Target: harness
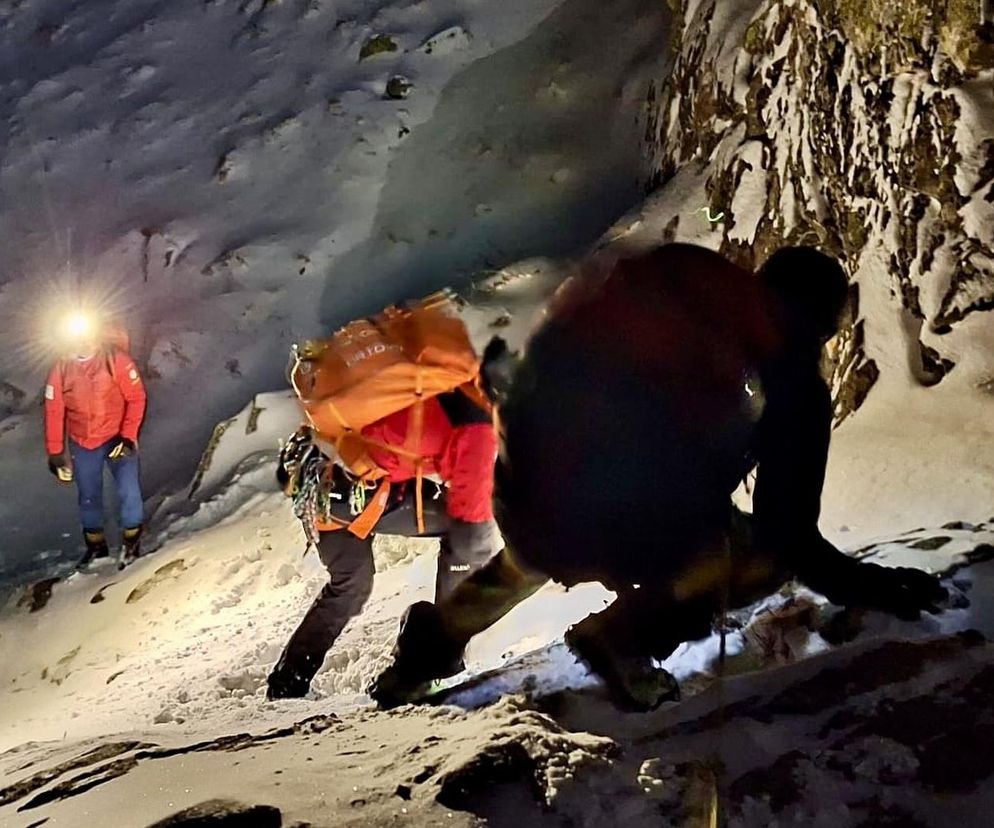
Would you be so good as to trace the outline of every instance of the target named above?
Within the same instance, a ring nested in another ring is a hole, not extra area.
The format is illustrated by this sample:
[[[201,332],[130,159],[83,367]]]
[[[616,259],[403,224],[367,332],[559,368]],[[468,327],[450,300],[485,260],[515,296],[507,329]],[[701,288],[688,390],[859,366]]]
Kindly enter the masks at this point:
[[[313,431],[306,425],[292,435],[280,453],[280,462],[287,479],[285,492],[292,500],[294,514],[301,521],[309,546],[317,546],[321,531],[335,531],[345,529],[360,538],[367,538],[386,509],[389,500],[390,484],[387,478],[372,482],[351,473],[328,458],[313,441]],[[333,501],[343,501],[345,496],[336,480],[336,472],[348,483],[348,503],[351,522],[332,514]]]

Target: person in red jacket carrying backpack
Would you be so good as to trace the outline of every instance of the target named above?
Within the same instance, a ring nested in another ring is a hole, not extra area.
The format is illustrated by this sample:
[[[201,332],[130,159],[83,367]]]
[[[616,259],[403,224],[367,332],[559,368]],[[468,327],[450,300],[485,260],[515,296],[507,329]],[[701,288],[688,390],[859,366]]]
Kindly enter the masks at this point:
[[[268,679],[267,699],[296,698],[306,694],[329,649],[351,619],[360,613],[372,590],[374,571],[372,541],[374,534],[440,538],[435,590],[436,601],[446,599],[464,579],[485,565],[497,550],[498,535],[491,506],[498,441],[489,404],[476,385],[479,364],[462,324],[434,311],[431,297],[409,314],[391,309],[373,320],[359,321],[318,346],[313,354],[298,352],[292,380],[310,423],[293,435],[282,451],[277,475],[330,577],[293,634]],[[416,387],[425,387],[425,394],[415,393],[406,406],[387,414],[368,415],[403,399],[404,379],[388,380],[391,372],[424,372]],[[450,389],[428,397],[435,381]]]
[[[50,371],[45,389],[45,438],[49,469],[62,483],[75,480],[78,492],[80,516],[86,550],[79,567],[110,554],[104,530],[103,497],[103,473],[105,465],[109,467],[118,492],[125,563],[138,556],[144,515],[139,475],[138,436],[146,408],[146,394],[140,374],[126,348],[116,346],[112,332],[98,335],[79,322],[67,356],[57,361]]]
[[[492,509],[493,471],[498,443],[490,415],[457,389],[424,402],[421,453],[429,463],[423,474],[442,479],[441,486],[426,478],[423,483],[423,532],[417,531],[415,515],[416,470],[411,462],[384,449],[370,449],[371,457],[388,472],[390,485],[389,501],[373,532],[381,534],[440,538],[435,591],[436,601],[448,597],[463,580],[486,564],[496,551],[497,532]],[[331,576],[294,632],[268,679],[267,699],[304,697],[327,653],[350,620],[361,612],[372,591],[374,571],[372,534],[362,538],[343,528],[331,532],[325,525],[317,534],[316,549]],[[286,491],[298,486],[309,460],[330,469],[331,515],[339,514],[346,524],[357,510],[355,502],[356,484],[347,471],[324,455],[306,432],[286,446],[277,476]],[[413,411],[406,409],[375,422],[361,431],[365,438],[391,446],[403,446],[408,440]]]
[[[294,346],[294,364],[288,377],[301,403],[306,422],[283,447],[276,476],[331,577],[291,637],[268,679],[268,699],[296,698],[306,694],[329,649],[350,620],[360,613],[373,588],[373,534],[439,537],[440,546],[435,587],[436,600],[443,600],[495,554],[499,537],[491,505],[497,442],[491,406],[480,386],[480,362],[451,295],[446,290],[400,308],[391,305],[375,316],[353,321],[326,338]]]

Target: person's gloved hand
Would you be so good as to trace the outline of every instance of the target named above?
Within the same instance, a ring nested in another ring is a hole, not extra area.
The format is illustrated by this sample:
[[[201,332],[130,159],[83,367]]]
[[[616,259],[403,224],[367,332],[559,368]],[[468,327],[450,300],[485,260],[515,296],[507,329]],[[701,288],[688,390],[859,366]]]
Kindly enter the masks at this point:
[[[70,482],[72,478],[72,470],[62,454],[48,456],[48,467],[50,472],[59,479],[60,482]]]
[[[922,611],[939,612],[940,604],[947,600],[949,594],[936,577],[916,568],[890,568],[864,562],[856,573],[860,583],[860,605],[885,611],[905,620],[916,620]]]
[[[136,452],[136,444],[131,440],[120,435],[116,440],[109,454],[110,460],[115,460],[130,456]]]

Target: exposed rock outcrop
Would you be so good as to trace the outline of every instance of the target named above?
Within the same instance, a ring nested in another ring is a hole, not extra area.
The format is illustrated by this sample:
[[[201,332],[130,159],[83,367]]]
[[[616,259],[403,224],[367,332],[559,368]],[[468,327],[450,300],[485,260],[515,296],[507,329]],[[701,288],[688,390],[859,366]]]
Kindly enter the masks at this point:
[[[743,4],[700,0],[672,0],[679,23],[673,75],[649,93],[652,118],[646,134],[651,189],[664,185],[686,165],[704,165],[711,214],[720,215],[721,251],[746,266],[757,266],[781,244],[816,244],[838,255],[861,288],[829,365],[839,422],[858,408],[881,372],[874,359],[880,352],[903,355],[908,373],[923,386],[939,384],[957,365],[959,353],[967,349],[968,321],[994,308],[994,51],[990,27],[981,27],[976,2],[914,0],[900,4],[839,0],[752,0],[753,14],[743,13]],[[867,330],[861,297],[877,302],[890,300],[893,322]]]

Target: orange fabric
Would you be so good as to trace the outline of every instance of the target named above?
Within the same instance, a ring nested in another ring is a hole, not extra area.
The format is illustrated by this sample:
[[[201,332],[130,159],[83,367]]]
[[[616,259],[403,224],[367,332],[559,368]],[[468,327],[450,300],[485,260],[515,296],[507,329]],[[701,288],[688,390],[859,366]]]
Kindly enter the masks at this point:
[[[146,393],[139,373],[131,357],[126,352],[114,349],[110,354],[99,353],[87,361],[63,360],[51,368],[45,390],[45,439],[47,454],[59,454],[64,451],[66,435],[85,449],[93,449],[120,435],[136,442],[145,413]]]
[[[497,452],[497,437],[493,426],[487,422],[452,427],[437,398],[424,402],[421,442],[421,454],[424,459],[423,475],[439,475],[448,485],[447,510],[450,516],[469,522],[480,522],[492,519],[493,468]],[[412,417],[409,409],[386,417],[363,430],[363,437],[370,439],[370,458],[395,482],[417,479],[417,467],[412,459],[379,447],[375,444],[401,446],[406,444]]]
[[[472,381],[478,373],[479,362],[462,321],[446,312],[447,302],[430,299],[410,310],[387,309],[377,317],[354,321],[317,346],[309,358],[300,358],[292,373],[292,383],[311,423],[325,439],[336,443],[343,434],[359,430],[385,416],[407,408],[422,398],[430,398]]]
[[[478,389],[479,361],[462,321],[452,313],[451,300],[444,294],[435,294],[409,309],[388,308],[376,317],[354,321],[324,341],[303,346],[290,378],[308,419],[323,438],[334,444],[343,462],[362,480],[370,482],[386,478],[396,483],[415,478],[418,530],[425,530],[420,482],[425,475],[440,474],[447,480],[440,464],[454,465],[445,459],[454,429],[434,397],[461,387],[473,399],[489,410],[489,403]],[[486,462],[476,462],[471,473],[485,479],[487,490],[476,495],[486,501],[482,506],[477,502],[462,511],[490,517],[494,450]],[[366,515],[371,513],[369,506],[349,530],[364,537]],[[485,456],[489,449],[486,445],[480,455]]]
[[[388,501],[390,489],[390,483],[388,479],[384,479],[362,513],[353,520],[348,527],[348,531],[360,539],[364,539],[369,536],[376,524],[382,516],[386,508]]]

